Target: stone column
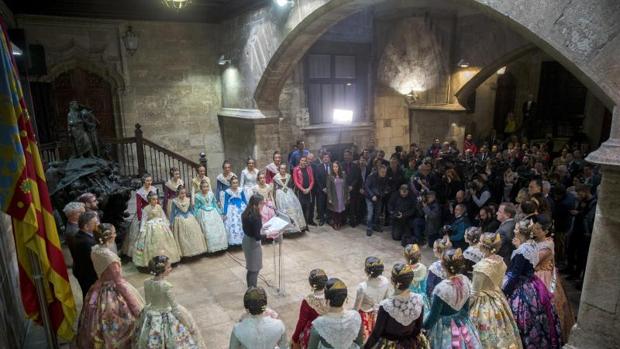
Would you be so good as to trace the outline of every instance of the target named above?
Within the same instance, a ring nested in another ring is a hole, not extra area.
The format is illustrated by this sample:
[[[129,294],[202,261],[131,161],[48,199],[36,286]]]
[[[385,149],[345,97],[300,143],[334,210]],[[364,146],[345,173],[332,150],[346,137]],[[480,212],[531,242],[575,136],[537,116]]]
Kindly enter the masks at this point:
[[[588,161],[602,165],[603,175],[601,184],[598,190],[598,204],[583,286],[577,323],[573,329],[568,344],[566,348],[587,349],[591,348],[604,349],[618,348],[620,344],[620,108],[616,107],[613,114],[612,127],[610,139],[588,157]]]

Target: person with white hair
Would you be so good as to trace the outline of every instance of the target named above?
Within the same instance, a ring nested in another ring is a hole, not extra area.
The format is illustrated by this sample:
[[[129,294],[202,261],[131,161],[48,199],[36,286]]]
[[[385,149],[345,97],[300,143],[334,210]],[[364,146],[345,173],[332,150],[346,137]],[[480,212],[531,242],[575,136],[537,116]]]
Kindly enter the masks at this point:
[[[81,202],[74,201],[69,203],[63,208],[63,212],[67,219],[64,229],[63,233],[63,237],[69,242],[75,235],[79,230],[78,221],[81,214],[85,212],[85,204]]]

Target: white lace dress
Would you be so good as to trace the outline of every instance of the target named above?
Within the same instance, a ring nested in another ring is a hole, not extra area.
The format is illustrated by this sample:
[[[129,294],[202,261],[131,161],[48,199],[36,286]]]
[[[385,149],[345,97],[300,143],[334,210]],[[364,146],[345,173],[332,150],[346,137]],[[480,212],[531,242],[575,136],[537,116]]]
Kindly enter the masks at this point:
[[[241,321],[234,325],[231,335],[229,349],[261,349],[288,348],[288,341],[284,324],[281,320],[263,314],[244,317]]]
[[[319,317],[313,321],[312,326],[313,326],[308,347],[308,349],[359,349],[363,344],[363,337],[361,329],[361,317],[355,310],[349,310],[338,313],[328,313]]]

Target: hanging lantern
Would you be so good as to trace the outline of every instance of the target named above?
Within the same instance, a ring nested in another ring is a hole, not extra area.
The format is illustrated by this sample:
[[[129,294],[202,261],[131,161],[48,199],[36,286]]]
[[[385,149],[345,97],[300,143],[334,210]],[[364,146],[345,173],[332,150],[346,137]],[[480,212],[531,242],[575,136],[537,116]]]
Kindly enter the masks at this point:
[[[185,8],[191,4],[191,0],[162,0],[163,4],[167,6],[166,7],[178,10]]]

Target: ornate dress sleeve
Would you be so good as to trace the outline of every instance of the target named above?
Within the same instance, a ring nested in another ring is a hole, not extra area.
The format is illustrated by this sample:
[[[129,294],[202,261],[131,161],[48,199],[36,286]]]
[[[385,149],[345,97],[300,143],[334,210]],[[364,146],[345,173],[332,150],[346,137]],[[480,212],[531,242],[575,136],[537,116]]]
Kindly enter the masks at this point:
[[[506,274],[502,289],[504,293],[508,298],[512,294],[516,286],[520,276],[522,275],[524,270],[530,262],[526,260],[524,256],[520,254],[516,254],[511,261],[510,266]]]
[[[186,314],[181,310],[176,301],[173,294],[172,289],[173,288],[171,284],[166,282],[163,286],[163,291],[170,307],[172,312],[175,316],[184,326],[188,328],[192,334],[195,330],[193,327],[192,321],[186,317]]]
[[[120,262],[113,262],[108,266],[108,270],[109,274],[114,282],[118,291],[126,301],[129,308],[133,315],[137,317],[140,313],[143,307],[142,300],[136,297],[135,293],[131,292],[127,286],[126,281],[122,277]]]
[[[438,295],[433,295],[432,303],[431,308],[426,318],[423,323],[423,328],[427,329],[431,329],[440,318],[444,306],[448,306]]]

